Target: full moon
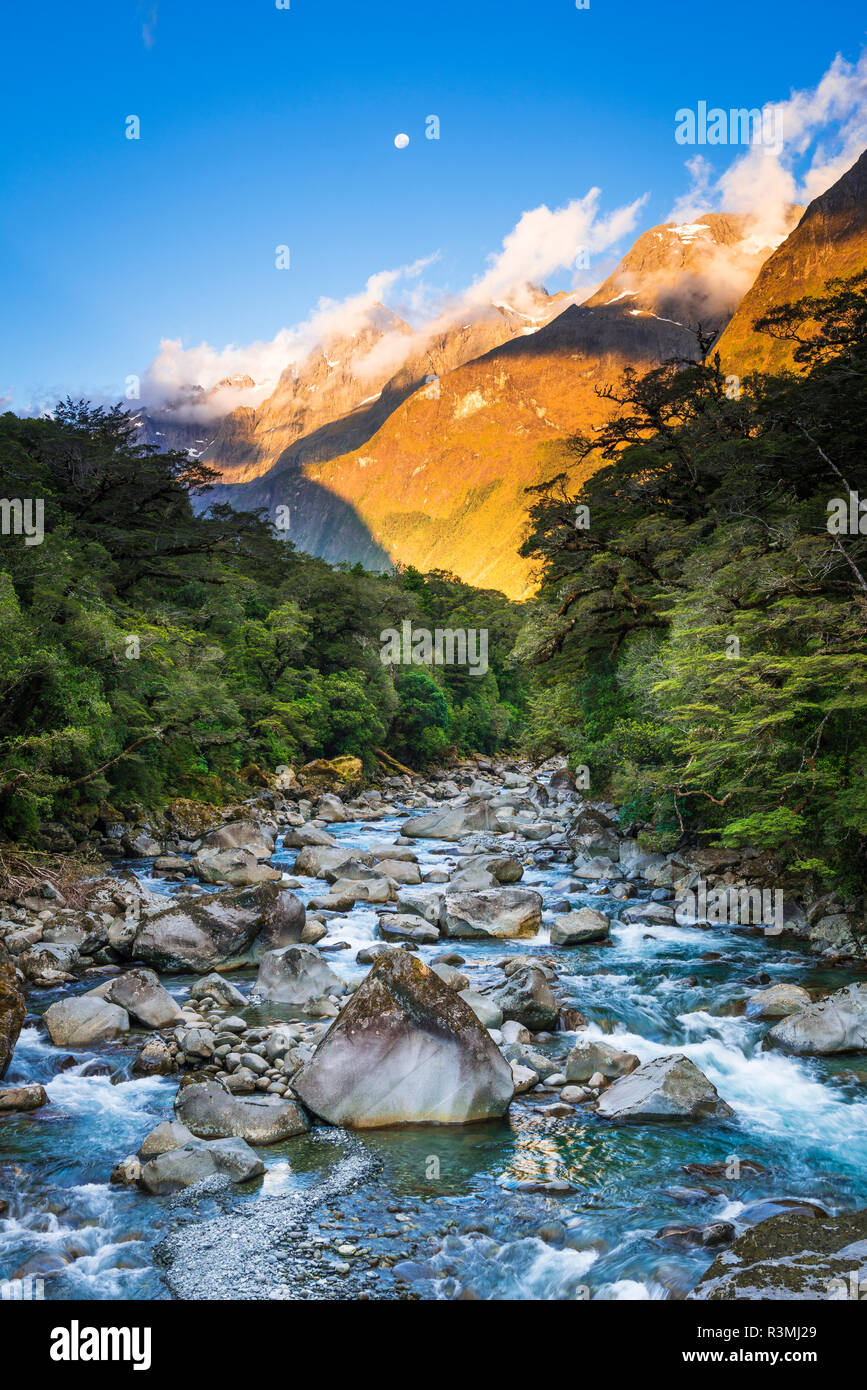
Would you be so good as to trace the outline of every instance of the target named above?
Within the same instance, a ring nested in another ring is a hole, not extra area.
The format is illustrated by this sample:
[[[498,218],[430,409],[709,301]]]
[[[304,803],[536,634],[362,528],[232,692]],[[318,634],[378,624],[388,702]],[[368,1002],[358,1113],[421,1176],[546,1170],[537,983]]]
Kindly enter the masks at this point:
[[[400,133],[395,137],[394,142],[395,148],[402,149],[408,146],[410,139],[408,135],[404,133]]]

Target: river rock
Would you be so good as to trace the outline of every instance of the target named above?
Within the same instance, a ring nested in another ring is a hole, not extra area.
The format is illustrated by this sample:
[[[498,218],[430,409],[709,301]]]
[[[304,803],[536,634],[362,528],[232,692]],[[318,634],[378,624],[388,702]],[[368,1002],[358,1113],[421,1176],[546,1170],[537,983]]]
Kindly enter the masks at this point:
[[[185,1125],[177,1121],[163,1121],[147,1134],[138,1151],[138,1158],[145,1161],[162,1154],[184,1146],[195,1137]]]
[[[541,925],[542,896],[532,889],[513,887],[500,888],[466,893],[445,893],[440,913],[440,925],[445,936],[456,938],[486,938],[511,939],[537,935]]]
[[[138,959],[162,972],[180,972],[209,973],[218,967],[235,968],[255,964],[269,951],[298,939],[306,918],[305,908],[293,893],[275,883],[265,883],[257,886],[175,900],[170,906],[144,918],[136,932],[130,949]]]
[[[244,994],[226,978],[216,973],[212,973],[195,981],[190,989],[190,998],[196,1001],[206,997],[212,998],[219,1004],[232,1009],[247,1007],[247,1000]]]
[[[19,967],[27,980],[39,987],[50,988],[67,981],[72,978],[72,972],[78,967],[80,962],[78,949],[74,944],[68,944],[40,942],[20,953],[17,959]]]
[[[720,1097],[710,1080],[683,1054],[676,1053],[653,1059],[619,1080],[603,1093],[596,1105],[597,1112],[604,1117],[621,1122],[683,1119],[726,1118],[735,1113]]]
[[[541,969],[531,967],[513,972],[506,983],[492,992],[489,998],[501,1010],[503,1019],[517,1022],[533,1032],[555,1028],[558,1015],[558,1007],[545,975]]]
[[[334,1124],[361,1129],[397,1124],[430,1123],[458,1124],[502,1116],[514,1095],[511,1069],[471,1009],[420,960],[399,950],[379,959],[316,1049],[312,1059],[293,1083],[296,1094],[309,1110]]]
[[[268,1145],[282,1142],[307,1131],[310,1126],[301,1108],[293,1101],[270,1096],[242,1097],[230,1095],[216,1080],[182,1086],[174,1102],[176,1116],[196,1137],[206,1139],[238,1137],[254,1145]]]
[[[397,905],[400,912],[416,915],[433,924],[438,924],[445,893],[437,888],[422,888],[402,887],[399,891],[397,897]]]
[[[235,1183],[241,1183],[263,1175],[266,1167],[243,1139],[226,1138],[212,1141],[194,1140],[179,1148],[160,1154],[142,1165],[140,1184],[145,1191],[153,1195],[168,1195],[181,1190],[199,1181],[215,1176],[225,1176]]]
[[[603,856],[598,856],[591,859],[576,861],[573,870],[574,877],[584,880],[615,880],[621,877],[621,870],[614,864],[610,858]]]
[[[351,864],[372,866],[372,855],[359,850],[350,850],[340,846],[335,847],[307,845],[300,852],[296,858],[293,868],[294,873],[307,877],[320,878],[332,883],[345,874],[346,867]]]
[[[92,994],[87,994],[57,1001],[49,1007],[43,1017],[53,1044],[60,1047],[73,1047],[118,1038],[129,1031],[129,1017],[125,1009]]]
[[[628,1052],[622,1051],[603,1041],[596,1039],[584,1039],[578,1041],[569,1053],[566,1064],[565,1074],[567,1081],[587,1083],[593,1075],[600,1072],[605,1080],[614,1080],[634,1072],[640,1066],[638,1057]]]
[[[302,825],[297,827],[290,826],[285,831],[283,837],[284,848],[291,848],[302,849],[308,846],[339,848],[339,843],[335,837],[320,828],[310,825]]]
[[[846,1052],[867,1050],[867,984],[853,984],[839,990],[820,1002],[812,1004],[775,1025],[768,1033],[766,1042],[793,1054],[825,1055]]]
[[[158,1037],[152,1037],[144,1044],[132,1067],[132,1074],[136,1076],[170,1075],[175,1069],[175,1063],[169,1048],[163,1039]]]
[[[459,807],[444,807],[430,814],[411,818],[402,824],[401,834],[410,838],[431,838],[449,841],[457,841],[476,832],[501,833],[505,827],[501,823],[496,812],[483,800],[478,800]]]
[[[316,819],[328,823],[345,823],[350,821],[354,818],[347,811],[340,797],[333,793],[326,793],[321,796],[316,809]]]
[[[751,1018],[765,1019],[786,1017],[810,1006],[811,1000],[809,993],[803,988],[795,984],[782,983],[750,996],[746,1004],[746,1015]]]
[[[484,1027],[489,1030],[498,1029],[503,1022],[503,1016],[502,1009],[488,996],[482,995],[466,987],[459,991],[459,997],[467,1003]]]
[[[469,989],[469,980],[467,976],[454,967],[444,962],[431,961],[430,964],[432,969],[447,986],[458,992]]]
[[[327,995],[344,993],[346,987],[342,980],[333,972],[315,947],[300,944],[269,952],[261,962],[254,992],[258,996],[302,1010],[313,1001]]]
[[[557,917],[551,928],[550,935],[551,944],[569,946],[604,940],[610,935],[610,919],[604,914],[588,907],[583,908]]]
[[[0,1112],[29,1111],[40,1108],[48,1104],[48,1095],[42,1086],[38,1084],[26,1084],[13,1087],[0,1088]]]
[[[190,863],[191,870],[207,884],[226,883],[236,887],[245,887],[268,881],[277,882],[283,877],[281,871],[261,862],[253,852],[247,849],[203,849],[199,850]]]
[[[397,897],[395,887],[385,878],[380,877],[369,881],[340,878],[335,881],[331,890],[332,897],[339,901],[382,903],[392,901]]]
[[[275,835],[271,829],[251,820],[240,820],[226,823],[202,836],[200,850],[215,851],[247,850],[258,859],[268,859],[275,851]]]
[[[776,1215],[744,1231],[712,1264],[687,1298],[697,1301],[848,1301],[865,1297],[861,1291],[867,1278],[867,1209],[834,1216]]]
[[[498,887],[498,882],[492,873],[478,866],[459,869],[449,877],[449,893],[482,891]]]
[[[386,941],[393,942],[409,941],[418,944],[433,944],[439,940],[439,930],[437,926],[410,914],[384,914],[379,917],[378,928],[379,935]]]
[[[26,1004],[15,970],[0,946],[0,1080],[5,1076],[13,1054],[14,1048],[23,1026],[26,1014]]]
[[[461,869],[478,868],[491,874],[500,884],[509,885],[519,882],[523,876],[523,867],[519,859],[511,855],[505,854],[482,854],[464,857],[461,861]]]
[[[182,1019],[182,1010],[180,1005],[161,984],[156,974],[147,968],[138,967],[123,972],[89,993],[101,997],[126,1010],[132,1019],[146,1027],[157,1029],[171,1027]]]

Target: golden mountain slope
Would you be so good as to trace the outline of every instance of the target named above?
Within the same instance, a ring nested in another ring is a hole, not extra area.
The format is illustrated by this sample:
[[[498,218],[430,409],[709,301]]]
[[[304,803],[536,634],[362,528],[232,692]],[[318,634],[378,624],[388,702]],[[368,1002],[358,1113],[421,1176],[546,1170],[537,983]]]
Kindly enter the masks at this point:
[[[810,203],[799,223],[763,266],[752,288],[747,292],[717,346],[726,371],[744,377],[749,371],[772,371],[792,366],[791,345],[754,332],[753,323],[772,309],[806,295],[820,293],[831,278],[848,276],[867,268],[867,150],[836,184]]]

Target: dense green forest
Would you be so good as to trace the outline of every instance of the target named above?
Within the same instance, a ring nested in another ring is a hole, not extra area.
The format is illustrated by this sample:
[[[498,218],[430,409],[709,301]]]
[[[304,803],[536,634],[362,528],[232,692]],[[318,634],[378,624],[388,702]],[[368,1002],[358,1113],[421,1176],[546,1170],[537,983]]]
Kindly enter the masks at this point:
[[[419,767],[450,749],[494,751],[515,736],[526,694],[521,673],[509,658],[524,614],[499,593],[478,591],[444,574],[370,574],[357,567],[335,567],[297,552],[260,517],[218,506],[207,516],[194,515],[189,497],[216,476],[181,453],[161,453],[137,443],[137,427],[128,412],[65,401],[51,418],[0,417],[0,490],[5,498],[44,499],[44,541],[29,545],[19,533],[0,536],[0,835],[31,840],[45,823],[60,820],[83,834],[105,801],[117,808],[156,808],[169,795],[187,795],[218,803],[246,789],[242,772],[346,753],[360,755],[371,769],[376,746]],[[383,666],[379,633],[406,620],[429,628],[486,627],[489,670],[482,676],[454,666]]]
[[[771,314],[756,327],[791,342],[797,371],[736,381],[706,351],[700,364],[668,363],[640,379],[630,372],[605,392],[618,408],[595,437],[570,440],[571,457],[601,464],[577,497],[570,494],[565,473],[537,491],[525,552],[544,562],[540,605],[520,642],[521,656],[537,668],[539,684],[530,698],[527,744],[540,756],[565,745],[574,763],[588,766],[591,791],[610,793],[630,816],[652,827],[656,845],[669,849],[686,833],[705,834],[715,843],[775,850],[788,865],[846,885],[864,884],[867,835],[867,520],[857,494],[867,499],[867,274]],[[851,513],[855,528],[834,529],[839,512]]]

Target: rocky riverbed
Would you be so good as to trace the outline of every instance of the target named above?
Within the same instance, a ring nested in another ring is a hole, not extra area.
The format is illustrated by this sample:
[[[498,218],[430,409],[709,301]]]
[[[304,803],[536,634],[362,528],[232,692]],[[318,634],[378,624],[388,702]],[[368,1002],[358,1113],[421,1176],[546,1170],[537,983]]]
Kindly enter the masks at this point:
[[[564,768],[477,760],[429,777],[395,775],[365,788],[351,762],[315,765],[225,812],[176,802],[159,824],[104,824],[110,865],[69,904],[47,879],[1,907],[0,911],[0,1266],[3,1278],[44,1278],[47,1298],[631,1298],[842,1297],[841,1271],[867,1276],[860,1209],[867,1204],[867,985],[858,915],[844,902],[783,900],[782,920],[758,924],[735,906],[722,923],[696,907],[698,891],[769,885],[774,869],[760,855],[710,849],[649,854],[612,806],[585,800]]]

